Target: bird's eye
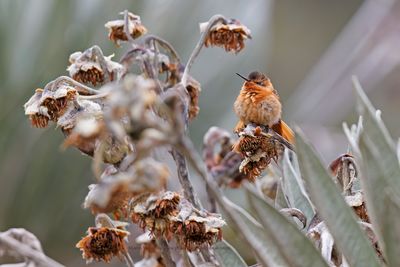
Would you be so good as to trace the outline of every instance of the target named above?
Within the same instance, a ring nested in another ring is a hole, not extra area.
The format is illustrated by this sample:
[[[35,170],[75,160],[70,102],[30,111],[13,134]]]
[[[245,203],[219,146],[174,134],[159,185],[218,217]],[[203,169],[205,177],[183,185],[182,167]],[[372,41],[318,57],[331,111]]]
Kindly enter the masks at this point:
[[[257,84],[262,86],[263,84],[263,82],[261,81],[255,83],[257,83]]]

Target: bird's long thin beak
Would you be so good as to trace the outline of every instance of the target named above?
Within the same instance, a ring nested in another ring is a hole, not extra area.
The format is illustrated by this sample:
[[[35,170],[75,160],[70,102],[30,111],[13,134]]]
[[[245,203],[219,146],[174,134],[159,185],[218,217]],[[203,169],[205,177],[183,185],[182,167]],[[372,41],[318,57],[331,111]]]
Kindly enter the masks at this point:
[[[238,73],[235,74],[237,75],[243,79],[248,82],[249,82],[251,81],[240,74]]]

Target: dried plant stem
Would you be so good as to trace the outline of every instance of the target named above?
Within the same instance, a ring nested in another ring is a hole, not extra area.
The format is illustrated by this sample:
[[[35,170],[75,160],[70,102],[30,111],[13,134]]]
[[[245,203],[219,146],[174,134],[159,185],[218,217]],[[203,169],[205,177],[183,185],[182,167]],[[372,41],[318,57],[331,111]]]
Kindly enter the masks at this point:
[[[181,152],[174,148],[173,148],[171,153],[176,163],[179,181],[183,189],[184,193],[184,197],[190,201],[196,209],[201,209],[201,205],[199,201],[195,195],[193,187],[190,181],[187,165],[185,157],[183,156]]]
[[[60,83],[63,82],[67,83],[75,87],[75,89],[79,92],[77,93],[91,95],[96,95],[100,93],[100,91],[96,90],[85,85],[76,81],[71,78],[67,76],[61,76],[56,79],[52,81],[46,85],[45,89],[51,86],[51,90],[52,89]]]
[[[9,236],[4,233],[0,233],[0,247],[5,246],[11,250],[12,250],[17,253],[23,257],[25,257],[32,261],[36,263],[37,266],[50,267],[59,267],[63,266],[63,265],[46,256],[40,251],[33,249],[29,246]]]
[[[182,78],[182,84],[183,84],[185,88],[187,85],[187,81],[190,70],[196,58],[199,54],[202,48],[203,47],[211,29],[215,24],[221,21],[226,23],[226,18],[223,16],[218,14],[211,17],[206,28],[202,34],[196,46],[192,52],[188,61],[185,67],[184,72]]]
[[[178,54],[171,44],[163,39],[157,36],[153,35],[146,35],[144,43],[145,41],[146,46],[150,47],[151,42],[155,42],[167,51],[169,52],[169,53],[177,62],[179,65],[181,62],[181,60]]]
[[[163,238],[157,238],[156,241],[157,245],[159,248],[161,252],[161,255],[164,261],[166,267],[175,267],[176,265],[171,256],[170,250],[167,241]]]
[[[128,10],[124,10],[124,31],[127,37],[129,43],[134,44],[134,40],[130,34],[129,29],[129,14]]]
[[[108,83],[110,80],[110,73],[109,73],[105,59],[101,49],[96,45],[95,45],[91,48],[92,52],[93,53],[94,53],[96,57],[99,61],[99,63],[103,71],[104,75],[104,83]]]
[[[210,209],[209,207],[210,212],[215,213],[217,213],[217,204],[215,199],[210,191],[211,190],[209,185],[207,183],[206,188],[207,196],[209,204],[210,204]]]

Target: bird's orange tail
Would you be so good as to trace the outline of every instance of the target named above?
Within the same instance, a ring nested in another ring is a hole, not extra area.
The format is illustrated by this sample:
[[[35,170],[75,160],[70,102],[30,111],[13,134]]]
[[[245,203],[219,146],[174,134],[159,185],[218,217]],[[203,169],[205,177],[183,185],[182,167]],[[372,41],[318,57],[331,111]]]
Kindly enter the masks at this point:
[[[272,129],[279,134],[289,142],[293,145],[295,141],[294,137],[294,133],[291,129],[284,121],[280,120],[280,121],[272,126]]]

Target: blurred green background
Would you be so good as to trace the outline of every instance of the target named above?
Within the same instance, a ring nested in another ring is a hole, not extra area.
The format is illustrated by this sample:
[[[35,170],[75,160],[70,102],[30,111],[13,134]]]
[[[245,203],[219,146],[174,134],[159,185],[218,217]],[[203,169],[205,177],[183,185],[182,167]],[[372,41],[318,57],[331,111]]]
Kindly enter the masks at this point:
[[[41,241],[45,251],[48,255],[68,266],[84,266],[80,253],[74,246],[94,220],[90,212],[81,208],[89,184],[94,182],[89,159],[73,149],[61,150],[62,134],[53,127],[42,129],[33,129],[23,112],[23,105],[37,88],[60,75],[66,75],[69,53],[81,51],[95,44],[99,45],[106,55],[115,53],[117,60],[127,47],[116,48],[107,38],[105,22],[117,18],[119,12],[128,9],[141,17],[149,32],[160,36],[172,43],[185,62],[199,37],[198,23],[205,21],[217,13],[236,18],[251,29],[253,38],[239,55],[228,54],[219,48],[203,49],[192,71],[193,76],[203,84],[200,99],[201,114],[190,126],[190,133],[197,147],[201,149],[202,137],[208,128],[215,125],[231,129],[237,121],[231,108],[243,82],[233,73],[238,72],[246,75],[253,70],[261,70],[270,76],[281,96],[284,106],[284,118],[292,125],[301,126],[327,162],[347,149],[341,127],[342,121],[355,121],[354,100],[350,78],[354,73],[358,76],[375,105],[383,110],[383,117],[394,136],[399,136],[400,126],[398,122],[400,58],[400,5],[398,1],[382,0],[369,1],[353,0],[311,0],[289,1],[257,0],[247,1],[147,0],[139,1],[73,0],[67,1],[45,0],[0,0],[0,232],[12,227],[23,227],[34,233]],[[203,185],[196,179],[196,188],[203,193]]]

